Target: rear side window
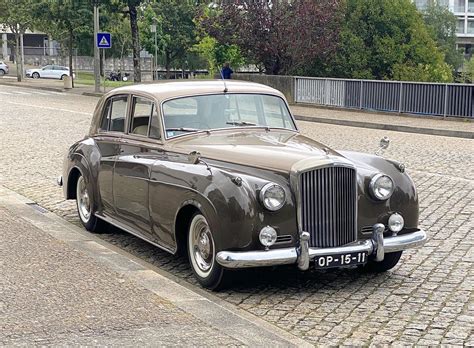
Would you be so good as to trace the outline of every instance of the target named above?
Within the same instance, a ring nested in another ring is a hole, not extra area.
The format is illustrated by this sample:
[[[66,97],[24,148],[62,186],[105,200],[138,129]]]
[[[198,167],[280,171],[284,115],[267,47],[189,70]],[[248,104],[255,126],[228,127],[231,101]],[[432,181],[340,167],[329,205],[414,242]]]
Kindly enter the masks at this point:
[[[124,132],[125,128],[125,123],[127,111],[127,96],[121,96],[117,97],[113,97],[107,101],[103,112],[100,130],[107,130],[117,132]]]
[[[138,135],[147,136],[150,120],[153,110],[154,105],[152,101],[139,97],[133,97],[132,119],[131,122],[130,133]]]

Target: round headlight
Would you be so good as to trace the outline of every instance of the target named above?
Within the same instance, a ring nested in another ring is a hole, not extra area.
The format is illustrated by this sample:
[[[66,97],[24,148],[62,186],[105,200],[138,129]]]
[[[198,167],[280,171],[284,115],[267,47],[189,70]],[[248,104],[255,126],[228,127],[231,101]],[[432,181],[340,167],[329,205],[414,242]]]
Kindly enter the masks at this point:
[[[269,226],[267,226],[262,228],[259,234],[259,239],[262,245],[266,247],[270,247],[271,246],[276,242],[277,238],[277,233],[275,229]]]
[[[394,190],[394,185],[393,181],[389,176],[382,174],[376,174],[371,180],[369,185],[371,194],[377,199],[382,200],[387,200],[392,194]]]
[[[388,226],[391,231],[395,233],[397,233],[401,231],[403,229],[404,225],[404,221],[403,217],[399,214],[397,213],[395,213],[391,215],[388,220]]]
[[[280,185],[273,183],[268,183],[261,189],[260,194],[260,199],[262,203],[268,210],[275,211],[280,209],[284,205],[286,197],[284,189]]]

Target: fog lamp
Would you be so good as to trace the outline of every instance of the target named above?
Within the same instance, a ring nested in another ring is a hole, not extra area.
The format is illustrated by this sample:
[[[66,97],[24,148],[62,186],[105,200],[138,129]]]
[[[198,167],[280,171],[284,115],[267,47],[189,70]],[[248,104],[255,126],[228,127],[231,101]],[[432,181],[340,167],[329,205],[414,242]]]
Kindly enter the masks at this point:
[[[269,226],[267,226],[262,228],[259,234],[259,239],[262,245],[268,248],[269,247],[271,246],[276,242],[277,238],[277,233],[275,229]]]
[[[397,213],[395,213],[391,215],[388,220],[388,226],[391,231],[395,233],[397,233],[401,231],[403,229],[404,225],[404,221],[403,217],[399,214]]]

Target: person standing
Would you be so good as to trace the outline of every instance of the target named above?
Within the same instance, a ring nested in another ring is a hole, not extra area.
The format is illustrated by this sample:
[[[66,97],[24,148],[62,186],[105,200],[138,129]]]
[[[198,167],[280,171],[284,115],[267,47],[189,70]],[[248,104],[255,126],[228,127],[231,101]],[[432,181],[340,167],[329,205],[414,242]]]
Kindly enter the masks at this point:
[[[231,75],[233,74],[233,70],[230,67],[228,62],[226,62],[223,67],[222,70],[222,75],[223,79],[231,79]]]

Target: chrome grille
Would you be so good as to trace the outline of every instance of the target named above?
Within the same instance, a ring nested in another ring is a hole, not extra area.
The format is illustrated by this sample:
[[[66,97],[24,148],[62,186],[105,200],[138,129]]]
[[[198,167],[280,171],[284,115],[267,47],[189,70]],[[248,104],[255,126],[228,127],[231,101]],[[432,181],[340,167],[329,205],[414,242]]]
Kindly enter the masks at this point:
[[[356,174],[355,169],[344,167],[325,167],[302,173],[300,177],[301,211],[301,220],[303,231],[310,232],[310,246],[317,247],[337,247],[352,242],[356,240]]]

